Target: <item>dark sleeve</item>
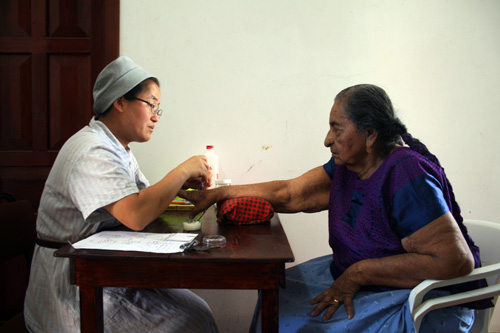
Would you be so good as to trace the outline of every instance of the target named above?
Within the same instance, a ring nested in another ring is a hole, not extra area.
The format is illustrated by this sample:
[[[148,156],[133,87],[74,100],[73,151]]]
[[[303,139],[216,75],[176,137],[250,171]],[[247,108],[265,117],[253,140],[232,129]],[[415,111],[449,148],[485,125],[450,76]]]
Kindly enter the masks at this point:
[[[334,171],[335,169],[335,165],[333,157],[328,161],[328,162],[323,165],[323,167],[331,179],[332,178],[333,178]]]

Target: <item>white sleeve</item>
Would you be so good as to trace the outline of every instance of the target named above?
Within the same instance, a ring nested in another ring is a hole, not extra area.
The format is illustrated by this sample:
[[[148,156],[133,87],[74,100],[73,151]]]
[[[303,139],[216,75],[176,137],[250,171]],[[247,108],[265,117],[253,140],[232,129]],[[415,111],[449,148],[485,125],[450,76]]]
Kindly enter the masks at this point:
[[[138,193],[140,189],[136,181],[131,159],[117,153],[107,147],[100,146],[93,149],[86,154],[76,163],[71,172],[69,182],[71,198],[75,205],[83,215],[84,219],[88,219],[89,215],[98,209],[134,193]]]

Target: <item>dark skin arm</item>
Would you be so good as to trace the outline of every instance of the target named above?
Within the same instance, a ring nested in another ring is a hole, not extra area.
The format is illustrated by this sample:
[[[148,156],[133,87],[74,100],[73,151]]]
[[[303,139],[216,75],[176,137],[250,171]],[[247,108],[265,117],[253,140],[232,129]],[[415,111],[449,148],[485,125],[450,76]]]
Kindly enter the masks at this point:
[[[276,212],[288,213],[299,212],[315,212],[328,209],[329,196],[331,180],[322,166],[319,166],[294,179],[268,182],[256,184],[227,186],[205,191],[180,191],[178,195],[192,202],[195,206],[190,213],[191,218],[195,216],[215,203],[226,199],[250,196],[260,197],[270,202]]]
[[[409,253],[382,258],[363,260],[351,266],[326,290],[315,298],[311,303],[316,306],[311,314],[317,316],[326,309],[322,319],[327,320],[332,316],[342,303],[345,305],[349,319],[353,318],[354,312],[352,299],[362,286],[372,285],[402,288],[412,288],[425,279],[447,279],[465,275],[472,271],[474,264],[472,255],[451,213],[446,213],[401,241],[403,248]],[[333,302],[335,298],[339,303]]]
[[[311,303],[317,305],[311,314],[315,317],[327,309],[322,319],[328,320],[341,304],[332,301],[336,299],[345,304],[349,319],[354,316],[352,299],[362,286],[369,285],[391,286],[401,288],[412,288],[425,279],[446,279],[468,274],[473,268],[473,259],[468,247],[452,215],[448,212],[411,235],[401,240],[403,248],[409,253],[384,258],[363,260],[351,266],[326,290],[315,298]],[[331,181],[322,167],[318,167],[293,180],[271,182],[249,185],[223,187],[215,190],[190,192],[182,191],[178,194],[195,204],[191,214],[193,216],[206,209],[214,203],[226,199],[247,196],[256,196],[264,198],[271,203],[277,212],[313,212],[328,209],[328,204]]]

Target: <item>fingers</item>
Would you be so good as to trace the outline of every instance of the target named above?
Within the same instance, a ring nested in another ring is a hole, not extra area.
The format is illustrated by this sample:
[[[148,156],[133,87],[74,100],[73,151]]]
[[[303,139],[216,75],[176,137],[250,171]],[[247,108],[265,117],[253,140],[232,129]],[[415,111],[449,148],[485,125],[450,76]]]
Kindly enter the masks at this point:
[[[317,316],[324,311],[325,311],[322,317],[323,321],[329,320],[333,315],[340,307],[343,303],[346,309],[348,319],[352,319],[354,315],[354,309],[353,305],[352,298],[346,298],[344,301],[321,294],[314,299],[310,304],[318,304],[311,313],[312,316]]]
[[[202,173],[202,174],[199,175],[202,177],[208,177],[210,172],[210,168],[207,161],[206,156],[200,155],[201,156],[196,156],[199,160]]]
[[[326,310],[322,318],[322,320],[329,320],[331,317],[337,310],[340,307],[341,303],[338,299],[334,299],[330,301],[322,301],[315,307],[311,313],[312,316],[317,316],[321,313],[326,309]]]
[[[192,219],[202,211],[201,209],[197,208],[197,206],[196,206],[194,207],[193,207],[189,214],[189,218]]]
[[[346,308],[348,319],[352,319],[354,316],[354,308],[352,299],[345,299],[344,304],[344,305]]]
[[[201,200],[200,195],[200,191],[190,191],[180,190],[178,193],[179,196],[191,202],[194,206],[191,210],[189,214],[190,219],[195,217],[199,212],[203,211],[202,207],[199,206],[198,203]]]
[[[317,317],[320,313],[324,311],[324,310],[328,305],[329,304],[325,302],[321,302],[315,307],[311,313],[311,316]]]
[[[188,179],[200,177],[207,178],[209,174],[209,166],[206,157],[202,155],[197,156],[193,156],[184,162],[181,167],[188,171]]]
[[[209,207],[202,201],[195,203],[189,214],[190,219],[191,218],[194,218],[197,214],[207,209]],[[204,191],[203,191],[201,192],[206,192]]]
[[[331,304],[328,305],[324,314],[322,318],[323,321],[329,320],[332,316],[337,310],[340,307],[341,303],[341,302],[335,299],[334,299]]]
[[[203,185],[202,189],[206,189],[210,188],[213,184],[211,183],[212,177],[212,175],[210,171],[208,171],[208,175],[206,177],[202,177],[202,185]]]
[[[317,296],[313,299],[314,300],[310,302],[311,305],[318,304],[320,301],[321,303],[322,297],[323,299],[323,294],[321,294]]]

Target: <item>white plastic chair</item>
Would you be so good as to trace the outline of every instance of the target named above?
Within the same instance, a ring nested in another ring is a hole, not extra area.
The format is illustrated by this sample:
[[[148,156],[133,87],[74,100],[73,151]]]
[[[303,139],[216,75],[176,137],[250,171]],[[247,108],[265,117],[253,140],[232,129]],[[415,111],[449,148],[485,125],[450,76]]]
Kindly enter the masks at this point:
[[[458,305],[472,301],[493,297],[493,303],[496,304],[497,299],[500,294],[500,286],[499,282],[500,270],[500,223],[475,220],[465,220],[464,222],[468,229],[469,234],[480,249],[481,259],[483,267],[475,269],[468,275],[463,277],[446,280],[425,280],[415,287],[410,294],[409,299],[410,310],[415,324],[416,330],[418,333],[423,318],[427,313],[433,310],[454,305]],[[488,282],[488,287],[475,290],[432,299],[422,302],[423,298],[427,292],[433,289],[459,283],[482,279],[485,278]],[[476,310],[476,318],[473,326],[470,332],[488,332],[489,325],[494,308],[483,310]]]

